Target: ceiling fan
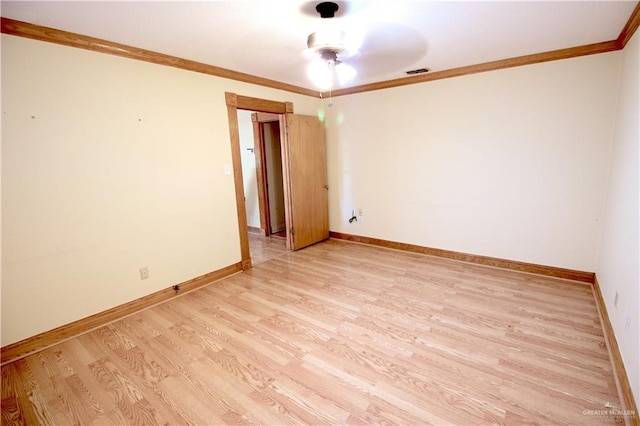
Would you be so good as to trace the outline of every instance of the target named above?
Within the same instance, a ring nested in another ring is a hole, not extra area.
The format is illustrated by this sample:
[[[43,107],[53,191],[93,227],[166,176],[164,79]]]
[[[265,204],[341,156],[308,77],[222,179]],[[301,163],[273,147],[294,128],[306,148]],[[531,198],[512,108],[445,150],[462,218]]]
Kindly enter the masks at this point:
[[[330,90],[337,86],[342,86],[348,83],[356,76],[357,72],[355,68],[343,62],[342,58],[354,54],[359,49],[361,42],[357,38],[348,34],[332,22],[339,8],[338,4],[331,2],[320,2],[315,8],[322,18],[320,28],[308,36],[307,43],[308,48],[315,56],[309,65],[307,71],[308,76],[317,88],[323,91]]]
[[[307,74],[311,82],[324,93],[343,87],[356,79],[360,82],[366,82],[373,74],[388,73],[389,78],[400,78],[417,73],[428,72],[428,68],[418,64],[427,51],[427,41],[419,31],[402,23],[402,16],[410,12],[404,2],[380,2],[361,0],[357,1],[336,0],[317,3],[314,12],[312,4],[306,3],[302,13],[313,16],[320,15],[316,30],[307,37],[307,55],[311,54],[312,59],[307,68]],[[419,65],[419,69],[413,71],[412,66]]]

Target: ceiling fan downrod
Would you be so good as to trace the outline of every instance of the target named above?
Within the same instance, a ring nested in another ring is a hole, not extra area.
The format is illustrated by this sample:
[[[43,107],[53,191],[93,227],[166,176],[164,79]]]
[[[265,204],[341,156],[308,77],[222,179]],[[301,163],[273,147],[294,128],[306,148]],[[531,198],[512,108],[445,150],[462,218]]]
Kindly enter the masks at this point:
[[[331,2],[320,2],[316,7],[316,11],[320,14],[321,18],[334,18],[336,13],[339,8],[338,4]]]

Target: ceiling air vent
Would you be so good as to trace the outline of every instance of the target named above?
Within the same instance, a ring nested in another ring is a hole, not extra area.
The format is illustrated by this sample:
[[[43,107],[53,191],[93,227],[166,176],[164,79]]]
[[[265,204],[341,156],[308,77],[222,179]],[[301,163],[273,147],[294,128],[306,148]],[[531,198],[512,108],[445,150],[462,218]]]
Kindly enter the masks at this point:
[[[428,68],[420,68],[418,69],[407,71],[406,72],[407,75],[413,75],[426,73],[430,71]]]

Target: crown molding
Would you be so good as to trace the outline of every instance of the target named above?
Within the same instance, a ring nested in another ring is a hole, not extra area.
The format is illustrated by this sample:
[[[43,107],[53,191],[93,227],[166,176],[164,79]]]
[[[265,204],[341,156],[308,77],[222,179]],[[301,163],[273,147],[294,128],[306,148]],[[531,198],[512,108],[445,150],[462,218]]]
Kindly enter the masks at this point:
[[[622,30],[617,40],[620,45],[621,50],[626,46],[627,42],[631,39],[640,25],[640,3],[639,1],[634,10],[628,20],[625,26]]]
[[[227,69],[194,61],[113,42],[69,32],[41,26],[2,17],[1,22],[1,32],[7,34],[93,51],[129,58],[182,69],[262,86],[314,97],[318,95],[317,91],[285,83]]]
[[[333,91],[332,96],[335,97],[403,86],[479,73],[545,62],[571,58],[620,50],[621,48],[617,40],[610,41],[528,55],[478,64],[418,75],[362,85]]]

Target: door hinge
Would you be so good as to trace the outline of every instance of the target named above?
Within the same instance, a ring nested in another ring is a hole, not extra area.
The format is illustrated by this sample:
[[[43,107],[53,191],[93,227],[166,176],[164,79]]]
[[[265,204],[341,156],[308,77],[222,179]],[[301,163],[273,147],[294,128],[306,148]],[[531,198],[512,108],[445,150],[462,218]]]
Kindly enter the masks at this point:
[[[294,227],[291,227],[290,230],[291,235],[295,235],[295,232]]]
[[[285,134],[288,134],[289,132],[289,126],[285,126],[284,130]]]

